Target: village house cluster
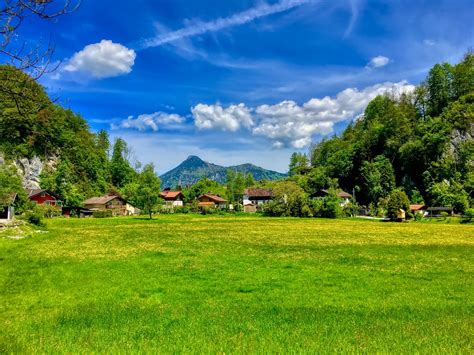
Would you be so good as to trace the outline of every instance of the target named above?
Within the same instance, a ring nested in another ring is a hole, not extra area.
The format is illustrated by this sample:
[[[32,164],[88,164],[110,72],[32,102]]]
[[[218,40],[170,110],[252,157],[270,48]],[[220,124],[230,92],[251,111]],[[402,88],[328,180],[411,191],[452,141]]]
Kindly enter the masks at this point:
[[[29,199],[33,202],[39,205],[54,206],[65,216],[91,217],[96,213],[102,213],[106,212],[108,216],[132,216],[141,214],[140,209],[130,203],[117,193],[110,193],[104,196],[92,197],[84,201],[81,206],[66,206],[58,195],[46,189],[27,189],[26,192]],[[263,206],[274,198],[272,189],[268,188],[249,188],[244,190],[242,201],[243,211],[247,213],[255,213],[262,210]],[[212,208],[212,209],[223,210],[227,209],[233,210],[234,206],[225,199],[217,194],[209,192],[196,197],[195,206],[201,211]],[[168,188],[159,193],[163,203],[163,208],[173,209],[185,206],[183,191],[177,190],[174,191]],[[439,207],[429,207],[419,204],[414,204],[409,206],[411,214],[420,213],[426,216],[435,216],[443,212],[453,215],[453,208]],[[12,219],[14,216],[14,210],[13,205],[17,194],[12,194],[8,198],[8,203],[0,212],[0,219]],[[344,191],[340,191],[336,193],[342,207],[346,206],[351,202],[352,195]],[[329,191],[323,189],[312,195],[311,198],[322,198],[328,195]],[[400,211],[399,219],[405,219],[405,211]]]

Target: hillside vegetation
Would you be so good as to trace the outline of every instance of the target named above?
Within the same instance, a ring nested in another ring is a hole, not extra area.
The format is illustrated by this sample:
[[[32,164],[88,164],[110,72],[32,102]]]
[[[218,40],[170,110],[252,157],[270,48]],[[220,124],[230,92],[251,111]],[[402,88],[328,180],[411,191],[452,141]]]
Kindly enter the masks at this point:
[[[312,148],[309,157],[295,152],[290,163],[290,176],[309,194],[321,188],[339,187],[351,193],[355,191],[358,204],[371,205],[375,209],[380,205],[384,205],[387,198],[395,188],[405,192],[413,203],[426,203],[437,206],[449,206],[462,213],[474,202],[474,53],[468,53],[460,63],[453,65],[446,63],[435,65],[430,71],[425,81],[411,94],[390,93],[376,98],[369,104],[363,115],[350,124],[341,135],[323,140]]]

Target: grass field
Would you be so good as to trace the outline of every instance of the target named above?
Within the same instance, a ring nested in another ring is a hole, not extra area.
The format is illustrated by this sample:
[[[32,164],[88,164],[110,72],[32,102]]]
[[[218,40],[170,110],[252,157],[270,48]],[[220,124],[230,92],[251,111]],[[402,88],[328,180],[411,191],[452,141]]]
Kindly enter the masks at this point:
[[[474,311],[473,307],[474,229],[472,225],[455,225],[438,223],[420,224],[415,223],[399,224],[354,220],[338,220],[178,215],[158,217],[151,221],[131,218],[72,220],[57,219],[48,221],[47,233],[36,233],[25,239],[0,238],[0,352],[116,352],[120,351],[203,352],[426,352],[473,353]]]

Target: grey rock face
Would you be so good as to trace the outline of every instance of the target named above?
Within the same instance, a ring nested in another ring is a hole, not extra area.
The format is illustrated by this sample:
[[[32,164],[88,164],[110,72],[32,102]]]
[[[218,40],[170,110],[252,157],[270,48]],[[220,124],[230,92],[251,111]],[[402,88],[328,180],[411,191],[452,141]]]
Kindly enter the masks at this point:
[[[40,175],[45,168],[48,167],[54,168],[57,163],[57,157],[53,156],[43,161],[38,157],[36,156],[30,159],[26,158],[22,158],[16,159],[13,163],[18,170],[19,173],[22,178],[23,186],[27,188],[35,189],[40,188]],[[0,153],[0,165],[4,164],[6,163],[3,154]]]

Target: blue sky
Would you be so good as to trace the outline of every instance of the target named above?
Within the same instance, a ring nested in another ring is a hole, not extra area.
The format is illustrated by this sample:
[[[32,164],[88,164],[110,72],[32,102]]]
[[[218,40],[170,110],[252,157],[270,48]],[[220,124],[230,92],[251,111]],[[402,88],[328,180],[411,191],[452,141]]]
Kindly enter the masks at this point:
[[[279,171],[286,171],[290,155],[294,150],[307,151],[311,143],[340,131],[363,110],[372,97],[388,90],[399,92],[409,91],[422,80],[432,65],[442,61],[457,62],[474,43],[474,6],[471,0],[417,1],[347,0],[333,1],[289,0],[139,0],[135,1],[83,0],[80,9],[51,23],[30,22],[23,27],[23,35],[33,41],[51,36],[56,48],[54,56],[62,64],[57,71],[41,79],[51,96],[87,119],[93,129],[107,129],[112,137],[122,137],[130,143],[138,159],[144,163],[153,162],[158,173],[163,173],[193,153],[217,164],[230,165],[248,162]]]

